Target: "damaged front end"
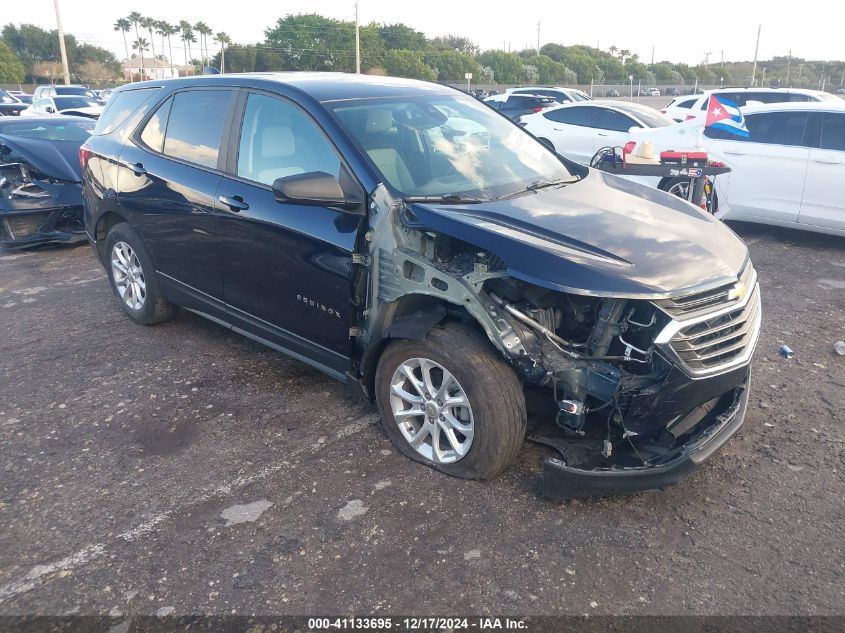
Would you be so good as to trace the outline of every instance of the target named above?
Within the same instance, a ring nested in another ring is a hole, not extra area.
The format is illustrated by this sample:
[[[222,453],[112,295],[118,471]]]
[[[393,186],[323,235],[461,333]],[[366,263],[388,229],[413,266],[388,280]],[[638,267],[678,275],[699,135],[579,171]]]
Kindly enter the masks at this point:
[[[711,283],[677,292],[631,293],[615,296],[605,288],[601,294],[531,281],[540,275],[516,270],[516,264],[487,249],[488,239],[435,228],[437,218],[425,209],[402,203],[380,188],[370,204],[371,228],[366,235],[368,255],[357,260],[369,269],[370,286],[360,294],[364,317],[353,331],[365,357],[375,341],[393,336],[412,337],[444,319],[462,320],[481,327],[519,375],[527,390],[541,394],[548,415],[534,416],[528,438],[558,450],[559,458],[545,460],[543,492],[549,497],[564,498],[603,495],[664,487],[676,483],[729,439],[742,424],[748,397],[750,362],[759,334],[761,314],[757,276],[745,253],[736,265],[740,271]],[[547,235],[521,232],[519,241],[537,247],[538,258],[560,249]],[[583,248],[567,261],[599,257]],[[489,232],[516,235],[516,230],[486,227]],[[488,225],[483,212],[473,212]]]
[[[19,248],[49,243],[77,243],[85,240],[84,227],[82,222],[81,183],[52,178],[40,172],[25,162],[3,162],[0,156],[0,248]]]

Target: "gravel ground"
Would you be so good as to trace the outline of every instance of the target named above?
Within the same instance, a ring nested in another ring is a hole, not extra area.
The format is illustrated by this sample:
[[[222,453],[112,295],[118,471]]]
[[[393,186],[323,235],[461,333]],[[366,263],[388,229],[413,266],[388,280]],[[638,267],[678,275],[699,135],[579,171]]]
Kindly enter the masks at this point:
[[[448,478],[398,455],[377,425],[376,411],[332,379],[186,312],[167,324],[145,329],[126,319],[107,288],[105,276],[88,247],[0,255],[0,614],[310,613],[517,614],[845,614],[845,573],[843,505],[845,462],[845,358],[833,354],[833,341],[845,338],[845,251],[841,239],[751,226],[735,226],[750,247],[763,289],[764,327],[753,370],[754,385],[746,425],[734,439],[692,476],[672,489],[598,501],[550,502],[537,495],[545,448],[526,443],[517,465],[495,481],[473,482]],[[777,355],[781,342],[796,350],[791,361]]]

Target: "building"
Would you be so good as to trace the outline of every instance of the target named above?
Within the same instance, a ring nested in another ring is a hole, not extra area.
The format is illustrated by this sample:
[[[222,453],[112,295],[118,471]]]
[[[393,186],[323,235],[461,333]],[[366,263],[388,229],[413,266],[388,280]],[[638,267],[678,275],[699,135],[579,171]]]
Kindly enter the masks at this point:
[[[125,79],[142,76],[142,74],[144,79],[165,79],[189,75],[193,73],[193,67],[173,64],[172,67],[170,62],[154,58],[143,57],[143,73],[142,70],[142,59],[134,55],[133,58],[122,60],[123,74]]]

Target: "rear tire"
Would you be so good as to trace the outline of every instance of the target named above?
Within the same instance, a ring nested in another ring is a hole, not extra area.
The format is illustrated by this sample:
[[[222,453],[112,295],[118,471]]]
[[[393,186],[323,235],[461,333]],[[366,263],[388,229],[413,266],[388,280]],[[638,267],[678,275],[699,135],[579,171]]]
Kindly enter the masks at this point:
[[[514,461],[522,445],[526,429],[526,403],[520,382],[513,370],[492,347],[484,335],[468,327],[456,324],[448,324],[430,331],[423,340],[397,340],[389,344],[380,357],[375,379],[376,399],[386,433],[399,451],[408,457],[452,476],[469,479],[483,479],[495,476]]]
[[[106,237],[104,261],[110,285],[124,312],[135,322],[144,325],[153,325],[171,319],[175,313],[175,307],[168,302],[161,288],[152,259],[139,235],[126,223],[119,223],[112,227]]]

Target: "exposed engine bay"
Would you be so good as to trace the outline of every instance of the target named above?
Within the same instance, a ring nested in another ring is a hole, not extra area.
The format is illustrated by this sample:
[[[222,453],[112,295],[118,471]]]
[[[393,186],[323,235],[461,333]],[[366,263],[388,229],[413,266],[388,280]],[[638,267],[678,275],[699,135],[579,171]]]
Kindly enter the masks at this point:
[[[438,297],[446,309],[438,318],[461,320],[481,327],[512,364],[528,390],[537,391],[545,401],[545,415],[533,416],[542,422],[530,426],[528,438],[556,448],[569,468],[591,471],[646,468],[671,461],[699,438],[707,436],[735,412],[746,389],[748,375],[747,358],[755,343],[760,314],[746,307],[759,301],[729,301],[726,309],[720,302],[729,295],[723,287],[689,297],[687,320],[677,320],[680,302],[594,296],[551,290],[511,276],[507,264],[494,254],[419,224],[410,207],[392,205],[400,225],[381,222],[368,233],[375,274],[369,302],[370,323],[361,336],[371,336],[380,319],[400,321],[413,310],[414,318],[427,322],[419,313],[432,310],[432,304],[410,299],[410,307],[385,317],[384,310],[414,296]],[[756,283],[749,263],[745,274],[750,289]]]

